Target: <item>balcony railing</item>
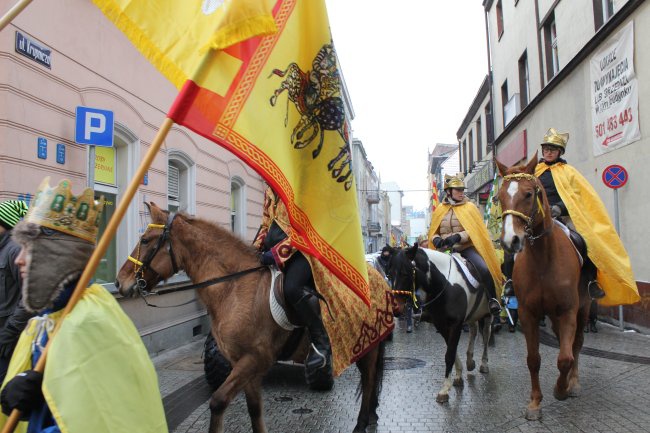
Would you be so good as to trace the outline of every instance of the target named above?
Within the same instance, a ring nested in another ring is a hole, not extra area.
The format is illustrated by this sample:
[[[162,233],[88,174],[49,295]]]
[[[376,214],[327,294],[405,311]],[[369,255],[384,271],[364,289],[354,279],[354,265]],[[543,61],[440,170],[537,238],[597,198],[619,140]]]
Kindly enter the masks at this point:
[[[367,226],[369,232],[377,232],[381,231],[381,226],[379,222],[371,222],[369,221]]]
[[[378,191],[367,191],[366,194],[366,198],[367,202],[371,204],[375,204],[379,203],[380,199]]]

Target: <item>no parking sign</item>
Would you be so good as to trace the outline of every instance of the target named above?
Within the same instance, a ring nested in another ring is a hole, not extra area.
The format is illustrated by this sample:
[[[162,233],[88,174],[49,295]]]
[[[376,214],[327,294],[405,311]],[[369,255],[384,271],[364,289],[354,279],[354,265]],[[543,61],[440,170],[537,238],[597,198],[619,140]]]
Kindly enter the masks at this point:
[[[616,189],[620,188],[626,184],[628,179],[628,174],[625,168],[619,165],[614,164],[606,167],[602,174],[602,179],[605,185],[612,189]]]

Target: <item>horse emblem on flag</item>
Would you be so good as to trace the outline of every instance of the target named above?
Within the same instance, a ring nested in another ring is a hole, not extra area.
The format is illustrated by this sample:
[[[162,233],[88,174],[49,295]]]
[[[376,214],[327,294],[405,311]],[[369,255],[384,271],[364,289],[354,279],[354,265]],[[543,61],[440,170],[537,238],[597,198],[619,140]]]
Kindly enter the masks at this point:
[[[349,143],[349,128],[346,119],[344,104],[341,95],[341,81],[337,63],[337,57],[334,47],[331,43],[325,45],[320,49],[312,63],[312,70],[304,72],[295,62],[290,63],[284,70],[274,69],[269,77],[275,75],[285,79],[274,92],[270,99],[271,106],[275,106],[281,93],[286,91],[288,96],[287,107],[287,113],[285,117],[285,128],[288,122],[288,101],[292,102],[301,116],[294,128],[291,137],[291,143],[295,149],[303,149],[310,145],[318,138],[318,143],[312,153],[314,159],[318,157],[322,149],[326,131],[337,131],[343,140],[343,144],[338,154],[328,162],[328,170],[336,181],[343,183],[346,191],[350,189],[352,185],[351,155]]]

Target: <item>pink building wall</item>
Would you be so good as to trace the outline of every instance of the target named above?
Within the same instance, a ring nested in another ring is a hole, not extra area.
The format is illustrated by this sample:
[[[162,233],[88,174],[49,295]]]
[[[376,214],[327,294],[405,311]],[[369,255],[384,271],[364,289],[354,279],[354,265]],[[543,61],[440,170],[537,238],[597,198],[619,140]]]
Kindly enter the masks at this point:
[[[54,0],[33,2],[10,24],[0,32],[0,200],[33,194],[41,180],[50,175],[52,184],[64,178],[71,179],[78,193],[87,183],[88,147],[74,143],[75,109],[78,105],[112,110],[119,129],[131,142],[127,147],[130,161],[126,170],[132,173],[154,138],[177,92],[175,88],[147,62],[118,30],[88,0]],[[231,181],[242,183],[241,237],[249,241],[254,237],[260,221],[264,185],[260,177],[233,155],[209,141],[180,126],[174,126],[148,173],[148,185],[141,186],[127,214],[128,223],[123,223],[118,234],[118,267],[134,246],[141,230],[146,227],[142,200],[151,200],[162,206],[167,206],[167,182],[168,154],[174,152],[188,158],[193,165],[192,202],[188,209],[197,215],[229,227],[231,223]],[[203,307],[197,303],[162,313],[158,310],[153,314],[131,300],[121,300],[122,305],[135,321],[143,336],[152,335],[167,328],[165,324],[175,323],[193,327],[202,321]],[[51,50],[51,70],[15,51],[16,31]],[[170,305],[194,297],[193,292],[177,292],[166,296]],[[46,138],[48,143],[47,159],[37,158],[37,142],[39,137]],[[56,143],[65,144],[65,164],[56,163]],[[4,15],[15,2],[2,0],[0,4],[0,14]],[[129,179],[119,178],[118,192]],[[156,351],[166,344],[152,344],[151,351]]]

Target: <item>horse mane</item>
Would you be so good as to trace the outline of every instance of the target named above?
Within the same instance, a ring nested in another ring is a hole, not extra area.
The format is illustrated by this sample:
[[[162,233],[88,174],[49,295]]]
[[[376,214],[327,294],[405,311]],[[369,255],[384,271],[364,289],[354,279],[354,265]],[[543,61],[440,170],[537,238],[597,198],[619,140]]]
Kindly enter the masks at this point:
[[[247,243],[237,236],[217,223],[181,212],[177,215],[197,230],[202,233],[202,238],[204,234],[207,239],[213,240],[213,242],[226,249],[236,251],[249,253],[251,255],[255,255],[257,251],[255,247]]]

